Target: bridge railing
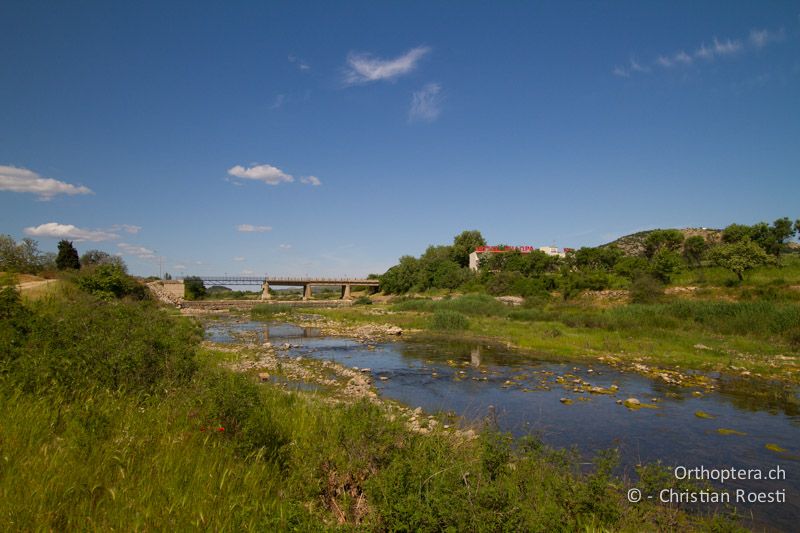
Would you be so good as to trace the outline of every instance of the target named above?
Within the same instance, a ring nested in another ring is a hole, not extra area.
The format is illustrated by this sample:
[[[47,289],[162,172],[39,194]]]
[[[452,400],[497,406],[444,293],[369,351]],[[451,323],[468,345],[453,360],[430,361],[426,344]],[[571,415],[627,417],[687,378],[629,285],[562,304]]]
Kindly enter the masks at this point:
[[[250,283],[255,284],[265,282],[279,284],[282,282],[315,283],[363,283],[372,284],[380,282],[376,279],[358,278],[338,278],[316,277],[293,277],[271,276],[199,276],[200,280],[207,283],[212,282],[223,283]]]

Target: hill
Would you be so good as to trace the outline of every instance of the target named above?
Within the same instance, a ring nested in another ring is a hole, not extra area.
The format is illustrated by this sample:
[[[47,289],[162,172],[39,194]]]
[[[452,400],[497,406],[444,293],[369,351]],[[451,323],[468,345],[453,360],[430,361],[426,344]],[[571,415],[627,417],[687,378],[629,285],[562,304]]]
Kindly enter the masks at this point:
[[[658,230],[648,230],[624,236],[601,246],[616,246],[622,250],[627,256],[640,256],[644,255],[646,238],[651,233]],[[708,243],[717,243],[721,241],[722,230],[718,229],[702,228],[684,228],[678,230],[687,238],[697,235],[703,236]]]

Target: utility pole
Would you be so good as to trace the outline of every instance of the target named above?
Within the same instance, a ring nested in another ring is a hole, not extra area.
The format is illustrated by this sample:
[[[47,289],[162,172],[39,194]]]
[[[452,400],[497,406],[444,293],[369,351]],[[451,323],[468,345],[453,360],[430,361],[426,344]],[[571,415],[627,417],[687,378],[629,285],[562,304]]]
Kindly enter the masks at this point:
[[[162,271],[163,261],[163,256],[159,256],[159,279],[163,279]]]

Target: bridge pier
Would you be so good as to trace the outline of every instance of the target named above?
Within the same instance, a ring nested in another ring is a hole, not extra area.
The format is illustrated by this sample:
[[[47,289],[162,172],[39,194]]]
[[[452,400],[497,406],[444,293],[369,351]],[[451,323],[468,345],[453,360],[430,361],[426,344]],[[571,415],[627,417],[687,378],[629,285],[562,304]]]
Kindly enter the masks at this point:
[[[341,299],[343,300],[347,300],[351,299],[351,285],[349,284],[344,284],[342,287],[342,294]]]
[[[260,299],[263,300],[267,300],[271,299],[271,296],[269,292],[269,285],[267,281],[264,281],[262,285],[262,293]]]
[[[311,286],[310,284],[306,284],[304,285],[304,289],[303,300],[305,301],[310,300],[312,297],[312,291]]]

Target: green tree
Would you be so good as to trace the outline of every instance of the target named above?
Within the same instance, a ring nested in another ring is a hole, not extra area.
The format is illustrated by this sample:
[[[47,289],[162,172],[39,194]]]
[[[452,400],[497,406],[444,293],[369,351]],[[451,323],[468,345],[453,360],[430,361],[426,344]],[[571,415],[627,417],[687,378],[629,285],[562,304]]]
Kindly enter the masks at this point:
[[[439,287],[436,277],[441,283],[444,279],[436,275],[442,265],[446,263],[450,263],[458,269],[458,265],[451,261],[452,247],[448,246],[429,246],[417,262],[417,271],[414,286],[416,290],[423,291],[432,288]],[[456,282],[455,286],[460,284]]]
[[[61,240],[58,244],[58,254],[56,260],[56,265],[59,270],[76,269],[80,269],[80,261],[77,250],[76,250],[71,241]]]
[[[125,272],[127,272],[127,266],[122,258],[118,256],[114,256],[104,251],[94,249],[96,250],[90,250],[86,252],[81,256],[80,261],[82,267],[101,265],[106,264],[115,265]]]
[[[708,245],[703,237],[699,235],[695,235],[688,238],[684,241],[683,252],[684,257],[689,265],[698,268],[700,267],[702,259],[708,248]]]
[[[38,243],[34,240],[26,238],[18,243],[8,235],[0,235],[0,271],[35,274],[42,270],[43,262],[43,257],[38,249]]]
[[[184,297],[188,300],[195,300],[202,299],[206,294],[206,288],[201,278],[194,276],[189,276],[184,279]]]
[[[407,292],[412,289],[417,279],[417,274],[419,267],[419,262],[414,256],[404,256],[399,259],[399,264],[392,267],[380,277],[380,286],[382,291],[387,294],[402,294]]]
[[[650,232],[645,239],[645,255],[651,260],[659,250],[664,249],[671,251],[678,251],[683,243],[684,239],[683,233],[675,229],[669,229],[663,230],[659,229]]]
[[[766,249],[767,252],[773,255],[779,260],[782,251],[788,240],[792,238],[797,233],[797,229],[792,224],[791,220],[787,217],[783,217],[774,221],[770,229],[771,237],[772,237]]]
[[[736,274],[739,281],[743,280],[743,276],[744,272],[767,263],[768,257],[764,249],[749,239],[746,239],[741,241],[721,244],[711,249],[709,253],[709,259],[716,265],[729,270]]]
[[[731,243],[740,242],[746,239],[750,239],[752,234],[752,229],[750,226],[734,223],[723,229],[722,236],[722,241],[725,243]]]
[[[654,276],[667,285],[670,282],[673,275],[681,271],[683,265],[683,261],[681,257],[676,251],[665,248],[660,248],[651,259],[651,270]]]
[[[468,267],[469,263],[469,256],[478,246],[486,246],[486,241],[479,230],[467,230],[454,237],[451,259],[461,267]]]
[[[573,261],[578,268],[585,269],[603,270],[608,271],[614,268],[617,262],[623,257],[624,253],[617,246],[603,246],[599,247],[583,247],[576,251],[572,256]]]
[[[613,269],[614,273],[629,279],[633,280],[641,275],[650,271],[650,264],[644,257],[627,256],[621,258],[615,265]]]

